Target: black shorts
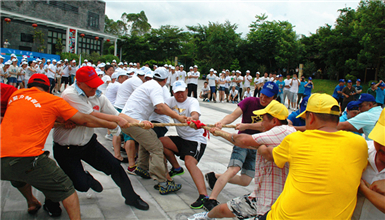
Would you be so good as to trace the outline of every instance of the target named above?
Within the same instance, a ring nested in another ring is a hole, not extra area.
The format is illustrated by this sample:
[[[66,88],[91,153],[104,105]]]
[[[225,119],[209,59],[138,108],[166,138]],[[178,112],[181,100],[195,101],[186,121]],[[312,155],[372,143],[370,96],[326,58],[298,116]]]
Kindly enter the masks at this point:
[[[206,144],[201,143],[187,140],[180,138],[182,137],[176,136],[168,136],[175,145],[177,146],[178,152],[176,155],[180,156],[180,159],[184,160],[185,156],[188,155],[192,156],[193,157],[199,162],[201,158],[202,157],[206,147]]]
[[[63,75],[61,83],[63,84],[64,82],[65,85],[69,84],[69,77],[64,77]]]

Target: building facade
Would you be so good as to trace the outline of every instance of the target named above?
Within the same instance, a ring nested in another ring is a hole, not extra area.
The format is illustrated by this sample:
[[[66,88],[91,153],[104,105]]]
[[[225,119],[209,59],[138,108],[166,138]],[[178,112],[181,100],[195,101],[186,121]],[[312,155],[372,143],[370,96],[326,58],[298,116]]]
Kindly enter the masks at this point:
[[[41,0],[24,0],[22,1],[1,1],[1,6],[0,10],[1,18],[1,47],[6,47],[6,41],[9,43],[8,48],[46,53],[51,54],[55,54],[61,50],[62,52],[83,53],[89,54],[95,52],[102,54],[103,48],[103,41],[111,41],[116,43],[116,36],[109,35],[104,33],[105,8],[106,2],[99,0],[65,1]]]

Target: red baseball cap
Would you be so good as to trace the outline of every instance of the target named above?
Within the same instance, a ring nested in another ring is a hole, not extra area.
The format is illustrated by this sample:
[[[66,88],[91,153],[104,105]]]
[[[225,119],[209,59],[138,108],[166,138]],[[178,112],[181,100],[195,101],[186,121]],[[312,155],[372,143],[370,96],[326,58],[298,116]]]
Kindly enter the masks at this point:
[[[76,80],[79,82],[83,82],[87,85],[92,88],[97,88],[104,83],[99,77],[94,68],[90,66],[86,66],[79,68],[76,72]]]
[[[50,82],[48,78],[45,74],[40,74],[36,73],[32,75],[28,81],[28,84],[33,83],[38,83],[43,84],[49,86],[50,86]]]

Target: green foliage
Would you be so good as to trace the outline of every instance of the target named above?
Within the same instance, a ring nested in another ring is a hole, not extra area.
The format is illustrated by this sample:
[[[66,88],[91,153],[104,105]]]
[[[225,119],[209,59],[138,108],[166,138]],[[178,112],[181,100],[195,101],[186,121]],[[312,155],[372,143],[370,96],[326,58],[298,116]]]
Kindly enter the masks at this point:
[[[311,61],[307,61],[304,65],[303,70],[303,75],[307,77],[312,76],[313,73],[317,71],[317,68],[315,63]]]
[[[126,25],[123,21],[119,20],[115,21],[113,19],[109,19],[107,15],[105,15],[105,27],[104,32],[108,34],[119,36],[121,36],[127,34],[128,29]]]
[[[130,30],[130,34],[133,35],[144,35],[144,34],[149,32],[151,28],[151,26],[148,22],[147,16],[146,16],[144,11],[139,12],[141,13],[129,13],[131,14],[123,13],[122,16],[122,21],[125,25],[126,28]]]
[[[111,54],[100,56],[98,53],[94,52],[91,54],[86,54],[82,53],[81,56],[81,62],[84,63],[82,62],[86,59],[90,61],[91,59],[95,65],[97,62],[98,61],[105,62],[109,62],[111,63],[114,58],[117,62],[121,62],[120,61],[118,57]],[[70,60],[76,60],[77,64],[79,64],[79,55],[71,53],[64,52],[60,54],[61,60],[67,59]]]
[[[233,70],[240,70],[241,69],[239,63],[238,59],[237,59],[233,60],[233,61],[230,67],[231,72]]]
[[[39,31],[35,30],[33,36],[34,39],[34,43],[38,43],[40,45],[37,48],[38,51],[40,52],[44,52],[44,49],[46,49],[44,37],[44,33],[41,31]]]
[[[353,75],[349,74],[348,74],[346,75],[345,76],[345,80],[353,80],[351,81],[355,82],[357,78]]]
[[[60,38],[58,38],[56,42],[55,47],[57,52],[55,52],[59,55],[62,53],[64,46],[62,41],[64,41]]]

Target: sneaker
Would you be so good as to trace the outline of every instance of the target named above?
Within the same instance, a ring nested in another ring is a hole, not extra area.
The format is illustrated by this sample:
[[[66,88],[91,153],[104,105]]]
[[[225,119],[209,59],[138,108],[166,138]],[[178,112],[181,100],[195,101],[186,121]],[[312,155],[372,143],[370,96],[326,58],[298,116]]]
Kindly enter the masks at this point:
[[[54,202],[49,199],[46,198],[45,200],[45,204],[43,206],[44,210],[48,212],[48,214],[52,217],[56,217],[61,216],[62,210],[59,202]]]
[[[113,139],[113,135],[111,134],[106,134],[105,137],[106,139],[112,141]]]
[[[210,100],[208,99],[205,101],[210,102]]]
[[[197,213],[189,217],[188,216],[188,220],[215,220],[215,218],[209,218],[208,216],[208,212],[204,212],[200,213]]]
[[[220,204],[217,200],[213,199],[206,199],[203,205],[203,209],[209,212],[210,211],[215,207]]]
[[[201,194],[200,196],[199,194],[199,197],[195,202],[190,205],[190,208],[195,209],[200,209],[204,206],[203,205],[207,198],[206,196]]]
[[[231,102],[234,104],[234,101]]]
[[[127,170],[126,170],[128,174],[135,175],[136,175],[135,171],[137,166],[135,165],[133,166],[128,166]]]
[[[159,191],[160,186],[159,182],[158,184],[154,185],[154,189]],[[170,182],[174,184],[176,183],[173,181],[168,181],[167,179],[167,182]]]
[[[205,178],[208,184],[210,189],[213,190],[215,184],[217,180],[216,176],[215,178],[215,173],[213,172],[209,172],[211,173],[206,173],[205,176]]]
[[[167,181],[167,183],[165,187],[161,185],[159,185],[159,192],[161,195],[165,195],[171,192],[175,192],[181,189],[182,185],[181,184],[177,184],[173,181]]]
[[[150,175],[148,171],[143,169],[139,167],[136,167],[135,172],[136,175],[140,176],[145,179],[151,179]]]
[[[216,100],[212,101],[215,103],[216,103]]]
[[[181,169],[178,171],[177,172],[174,168],[170,168],[172,169],[169,171],[169,174],[171,178],[178,175],[183,175],[184,174],[184,170],[181,166]]]

